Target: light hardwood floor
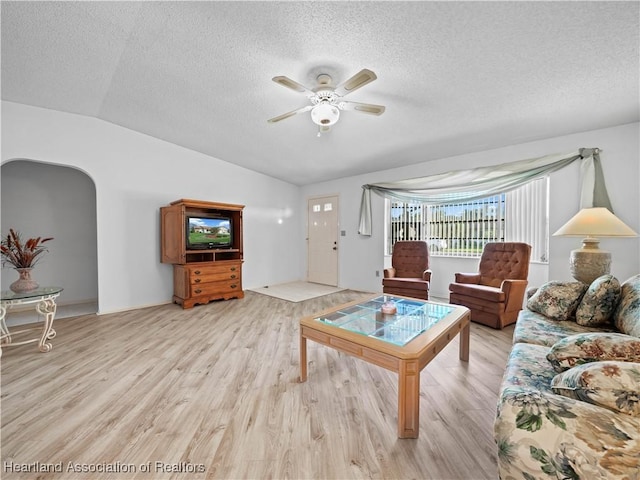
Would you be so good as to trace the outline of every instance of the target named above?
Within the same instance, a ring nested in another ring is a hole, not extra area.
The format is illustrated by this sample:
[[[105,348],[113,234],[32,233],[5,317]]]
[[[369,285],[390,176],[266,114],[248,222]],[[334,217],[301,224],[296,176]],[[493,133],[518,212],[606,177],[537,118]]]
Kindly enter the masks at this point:
[[[309,380],[300,384],[298,319],[316,311],[363,297],[364,293],[347,290],[296,304],[247,291],[244,299],[213,303],[188,310],[168,305],[102,316],[87,315],[56,321],[52,352],[41,354],[33,344],[3,349],[1,360],[1,478],[6,479],[280,479],[497,479],[496,450],[492,435],[497,393],[510,347],[513,327],[498,331],[472,323],[470,363],[458,360],[458,337],[421,373],[420,436],[414,440],[397,438],[397,375],[313,342],[308,342]],[[40,474],[16,472],[17,467],[39,469]],[[46,469],[63,468],[63,473],[42,473]]]

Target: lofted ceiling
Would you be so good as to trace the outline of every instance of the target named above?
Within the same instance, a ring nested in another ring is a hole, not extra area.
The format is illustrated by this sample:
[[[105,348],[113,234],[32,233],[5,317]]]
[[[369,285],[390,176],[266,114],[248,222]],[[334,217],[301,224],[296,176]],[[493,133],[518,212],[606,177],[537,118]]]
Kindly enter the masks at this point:
[[[640,26],[639,2],[560,1],[556,2],[401,2],[239,1],[111,2],[1,1],[2,99],[97,118],[299,185],[303,185],[466,153],[639,121]],[[281,75],[312,88],[319,74],[327,73],[339,84],[365,67],[375,72],[378,79],[349,94],[347,100],[384,105],[387,110],[380,116],[345,110],[330,132],[319,136],[308,111],[273,124],[266,120],[309,104],[305,96],[270,80]]]

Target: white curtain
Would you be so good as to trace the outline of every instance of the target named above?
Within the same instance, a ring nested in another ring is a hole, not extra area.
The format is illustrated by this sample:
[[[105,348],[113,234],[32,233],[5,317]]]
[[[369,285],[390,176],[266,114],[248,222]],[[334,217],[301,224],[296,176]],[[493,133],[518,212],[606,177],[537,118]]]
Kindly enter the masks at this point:
[[[420,202],[430,204],[447,204],[458,202],[477,200],[492,195],[508,192],[538,178],[545,176],[574,162],[588,160],[583,163],[582,188],[582,208],[598,206],[612,210],[605,186],[600,164],[599,149],[590,149],[583,148],[573,152],[517,161],[500,165],[454,171],[430,176],[398,181],[363,185],[363,192],[360,213],[359,234],[371,236],[371,217],[370,190],[389,199],[405,202]]]
[[[362,193],[361,203],[360,210],[360,220],[358,232],[362,235],[371,235],[372,228],[371,195],[371,191],[368,189],[364,189]],[[361,233],[363,232],[370,232],[368,233]]]
[[[548,177],[527,183],[521,187],[506,193],[505,227],[505,242],[524,242],[532,246],[531,261],[547,262],[546,253],[548,249]]]

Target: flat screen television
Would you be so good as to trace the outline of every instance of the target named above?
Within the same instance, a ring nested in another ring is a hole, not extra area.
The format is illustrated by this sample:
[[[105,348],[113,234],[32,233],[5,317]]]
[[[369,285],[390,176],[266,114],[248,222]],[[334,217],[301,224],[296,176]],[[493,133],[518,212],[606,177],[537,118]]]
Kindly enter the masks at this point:
[[[186,250],[219,249],[232,248],[233,242],[233,224],[230,217],[222,216],[187,216],[186,227]]]

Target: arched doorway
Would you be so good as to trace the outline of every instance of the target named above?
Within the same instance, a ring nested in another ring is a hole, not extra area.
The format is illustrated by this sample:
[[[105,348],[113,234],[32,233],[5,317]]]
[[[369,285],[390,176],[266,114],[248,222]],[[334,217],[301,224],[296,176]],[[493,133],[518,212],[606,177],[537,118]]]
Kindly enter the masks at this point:
[[[49,251],[36,266],[33,277],[41,285],[60,285],[65,289],[58,300],[58,310],[56,318],[60,318],[98,312],[96,191],[94,182],[87,174],[75,168],[28,160],[19,159],[6,162],[1,167],[1,204],[0,231],[4,237],[10,228],[20,231],[25,238],[38,236],[55,238],[48,245]],[[7,324],[29,323],[38,320],[33,311],[22,315],[8,315]],[[6,290],[17,277],[11,269],[5,268],[2,273],[2,289]]]

